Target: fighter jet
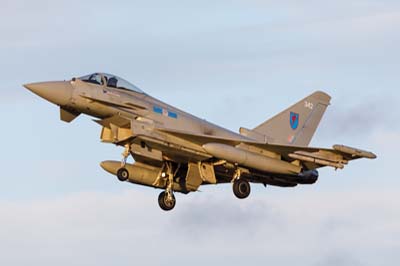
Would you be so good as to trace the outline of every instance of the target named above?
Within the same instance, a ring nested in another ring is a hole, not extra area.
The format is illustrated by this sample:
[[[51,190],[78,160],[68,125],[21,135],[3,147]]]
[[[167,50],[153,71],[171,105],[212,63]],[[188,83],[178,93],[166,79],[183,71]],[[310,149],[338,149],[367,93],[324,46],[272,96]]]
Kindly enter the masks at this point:
[[[335,169],[342,169],[352,160],[363,158],[375,159],[376,155],[370,152],[342,145],[335,145],[330,149],[309,147],[310,142],[332,98],[327,93],[317,91],[253,129],[240,128],[239,134],[228,130],[187,113],[148,95],[137,87],[117,76],[104,73],[96,73],[66,81],[34,83],[23,85],[29,90],[59,107],[61,120],[69,123],[81,114],[85,114],[95,118],[95,122],[102,126],[100,141],[124,147],[121,161],[103,161],[100,166],[106,171],[116,176],[121,181],[152,187],[163,190],[158,197],[159,206],[167,212],[176,206],[175,191],[186,194],[198,191],[201,185],[232,183],[234,195],[241,200],[247,198],[251,190],[250,183],[283,187],[292,187],[317,183],[319,175],[317,169],[324,167],[331,167]],[[126,163],[129,156],[133,156],[134,164]]]

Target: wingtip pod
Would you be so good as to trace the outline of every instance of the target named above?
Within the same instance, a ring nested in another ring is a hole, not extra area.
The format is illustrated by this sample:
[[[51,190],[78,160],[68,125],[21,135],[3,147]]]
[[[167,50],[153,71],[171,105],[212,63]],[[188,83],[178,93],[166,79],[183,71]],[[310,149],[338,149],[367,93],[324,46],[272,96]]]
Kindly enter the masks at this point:
[[[377,157],[377,155],[371,152],[362,150],[355,148],[350,147],[343,145],[335,145],[334,144],[333,149],[343,153],[352,155],[354,157],[358,157],[372,159],[376,159]]]

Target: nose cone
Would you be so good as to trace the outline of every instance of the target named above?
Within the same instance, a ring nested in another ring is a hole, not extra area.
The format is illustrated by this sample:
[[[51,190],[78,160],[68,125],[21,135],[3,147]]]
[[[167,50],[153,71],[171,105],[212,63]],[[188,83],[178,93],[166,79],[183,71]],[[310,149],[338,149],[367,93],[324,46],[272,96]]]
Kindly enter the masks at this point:
[[[37,83],[25,84],[24,87],[41,97],[55,104],[60,105],[66,105],[70,102],[72,95],[73,88],[69,82],[65,81],[58,82],[43,82]]]

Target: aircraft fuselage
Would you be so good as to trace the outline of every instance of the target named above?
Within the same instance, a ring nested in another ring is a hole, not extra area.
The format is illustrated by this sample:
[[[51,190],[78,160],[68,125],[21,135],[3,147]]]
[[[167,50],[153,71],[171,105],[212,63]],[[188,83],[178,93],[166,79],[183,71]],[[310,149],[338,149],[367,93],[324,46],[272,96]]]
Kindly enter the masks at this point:
[[[119,180],[164,189],[159,198],[160,207],[165,210],[171,210],[175,205],[174,191],[186,193],[197,191],[200,186],[205,184],[232,183],[235,195],[239,198],[246,198],[250,193],[250,182],[285,187],[293,187],[299,184],[314,184],[318,179],[317,168],[328,166],[341,169],[351,160],[362,158],[377,158],[373,153],[337,144],[331,149],[310,148],[308,145],[330,101],[330,96],[322,92],[316,92],[252,130],[242,128],[239,134],[189,114],[148,95],[135,86],[117,76],[101,73],[97,73],[67,81],[33,83],[25,85],[29,90],[60,107],[60,119],[66,122],[71,122],[82,113],[96,118],[96,122],[102,126],[101,141],[125,147],[122,162],[114,161],[105,161],[100,164],[105,170],[117,176]],[[125,161],[130,155],[135,159],[135,164],[129,164]]]

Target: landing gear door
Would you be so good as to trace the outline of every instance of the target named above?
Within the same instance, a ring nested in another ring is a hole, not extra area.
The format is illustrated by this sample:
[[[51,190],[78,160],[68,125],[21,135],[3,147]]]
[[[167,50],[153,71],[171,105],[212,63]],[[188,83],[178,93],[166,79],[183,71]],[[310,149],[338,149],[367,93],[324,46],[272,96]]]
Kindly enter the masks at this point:
[[[188,166],[188,171],[187,173],[185,186],[187,191],[197,191],[197,190],[203,182],[200,172],[199,165],[195,163],[189,163]]]
[[[213,164],[209,163],[199,163],[200,174],[203,181],[204,181],[211,184],[216,184],[217,182],[216,178]]]

